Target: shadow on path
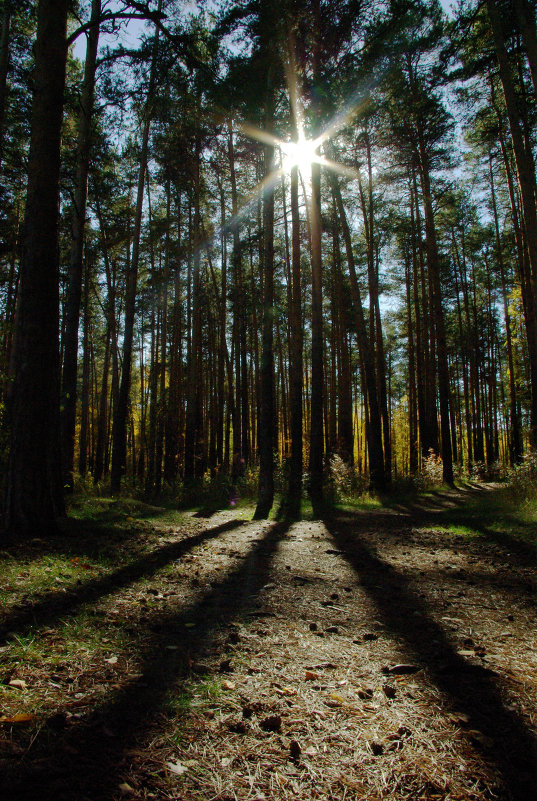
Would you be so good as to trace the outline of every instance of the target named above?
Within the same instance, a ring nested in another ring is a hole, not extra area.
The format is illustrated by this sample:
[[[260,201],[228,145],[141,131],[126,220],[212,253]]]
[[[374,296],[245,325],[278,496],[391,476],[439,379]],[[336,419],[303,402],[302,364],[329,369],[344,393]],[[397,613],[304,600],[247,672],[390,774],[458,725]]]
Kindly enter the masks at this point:
[[[466,712],[471,718],[470,727],[483,733],[490,741],[490,746],[475,744],[481,751],[483,759],[501,773],[509,801],[529,801],[534,798],[537,785],[537,744],[534,736],[520,716],[506,706],[497,682],[498,676],[491,670],[471,664],[455,651],[442,627],[429,616],[427,607],[414,593],[404,575],[377,555],[373,546],[367,543],[364,534],[367,529],[371,530],[371,521],[360,515],[336,515],[324,521],[337,547],[360,578],[361,585],[375,604],[386,628],[405,643],[408,659],[424,668],[454,710]]]
[[[69,725],[64,733],[41,729],[31,750],[36,753],[33,761],[27,758],[19,764],[16,775],[9,776],[5,784],[6,798],[21,801],[106,801],[118,795],[118,785],[124,780],[128,767],[128,752],[135,746],[141,746],[167,710],[172,694],[181,692],[181,679],[188,673],[188,665],[210,648],[218,649],[223,627],[238,615],[245,614],[254,604],[259,591],[267,582],[279,542],[289,528],[287,524],[275,524],[270,527],[245,556],[243,561],[201,599],[179,612],[166,612],[153,618],[150,629],[159,629],[143,655],[139,671],[128,684],[110,691],[105,700],[85,718]],[[194,621],[197,625],[193,628],[186,627]],[[114,737],[106,736],[113,731]]]
[[[132,584],[140,579],[154,575],[157,571],[171,562],[180,558],[193,548],[228,531],[235,529],[245,524],[243,520],[231,520],[213,528],[205,529],[195,535],[161,547],[143,555],[111,573],[91,579],[74,589],[68,589],[66,594],[58,594],[57,590],[49,591],[40,600],[21,605],[10,611],[0,625],[0,645],[5,643],[7,634],[19,634],[30,628],[38,628],[49,627],[62,617],[74,614],[82,605],[95,603],[102,598]]]

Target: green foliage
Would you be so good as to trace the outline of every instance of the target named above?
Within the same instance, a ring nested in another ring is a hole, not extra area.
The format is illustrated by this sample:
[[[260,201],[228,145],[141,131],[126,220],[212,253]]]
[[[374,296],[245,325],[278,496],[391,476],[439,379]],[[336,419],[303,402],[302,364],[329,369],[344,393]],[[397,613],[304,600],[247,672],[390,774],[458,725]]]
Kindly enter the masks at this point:
[[[506,477],[510,491],[515,499],[519,501],[526,502],[529,507],[533,506],[537,508],[537,452],[529,452],[523,459],[521,463],[509,468],[506,474]]]
[[[424,458],[421,471],[414,477],[413,482],[416,488],[422,491],[431,489],[442,485],[443,477],[442,460],[440,456],[430,449],[428,456]]]
[[[349,498],[363,496],[367,491],[367,487],[368,483],[366,478],[358,473],[354,467],[344,460],[337,454],[333,454],[330,459],[326,479],[326,497],[328,502],[333,503],[339,503],[349,499]]]

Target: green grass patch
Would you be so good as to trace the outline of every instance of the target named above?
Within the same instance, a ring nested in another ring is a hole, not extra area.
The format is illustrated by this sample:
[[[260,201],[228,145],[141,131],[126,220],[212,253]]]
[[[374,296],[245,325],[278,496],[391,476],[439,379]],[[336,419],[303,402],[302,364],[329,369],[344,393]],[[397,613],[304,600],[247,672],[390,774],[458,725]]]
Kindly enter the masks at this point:
[[[381,509],[386,505],[382,498],[368,493],[365,493],[355,498],[347,498],[342,502],[337,503],[335,507],[338,511],[345,512],[364,512]]]
[[[498,485],[497,489],[482,489],[468,493],[461,502],[438,513],[438,525],[433,525],[436,530],[443,525],[450,533],[465,537],[482,537],[496,540],[501,542],[525,545],[537,550],[537,498],[519,498],[509,486]]]

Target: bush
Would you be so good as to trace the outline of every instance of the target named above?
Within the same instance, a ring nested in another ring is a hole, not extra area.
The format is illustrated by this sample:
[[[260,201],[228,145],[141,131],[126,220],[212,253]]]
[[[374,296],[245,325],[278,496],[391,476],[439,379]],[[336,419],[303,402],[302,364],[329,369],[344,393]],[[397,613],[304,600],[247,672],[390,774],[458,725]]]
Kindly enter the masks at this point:
[[[508,469],[506,477],[510,488],[512,492],[517,498],[524,499],[536,498],[537,493],[537,452],[531,452],[524,456],[520,464]]]
[[[433,449],[429,449],[429,455],[424,459],[422,469],[414,478],[414,484],[418,490],[426,490],[434,487],[439,486],[443,483],[443,466],[441,457],[434,452]]]
[[[344,460],[337,454],[333,454],[330,458],[328,466],[326,486],[326,492],[327,498],[333,502],[337,502],[353,496],[361,495],[368,490],[368,481],[366,477],[358,474],[353,466]]]

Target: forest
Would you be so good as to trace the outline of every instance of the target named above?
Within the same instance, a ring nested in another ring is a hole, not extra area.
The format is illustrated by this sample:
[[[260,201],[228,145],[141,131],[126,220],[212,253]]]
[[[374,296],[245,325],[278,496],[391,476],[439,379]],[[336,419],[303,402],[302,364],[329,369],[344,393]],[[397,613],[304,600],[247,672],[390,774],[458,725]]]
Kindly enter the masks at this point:
[[[531,801],[537,789],[535,565],[537,561],[537,39],[536,0],[171,0],[0,0],[0,771],[13,801],[247,801],[307,799],[373,801]]]
[[[305,491],[320,505],[335,481],[378,492],[436,471],[448,486],[461,477],[500,477],[530,454],[537,438],[537,232],[534,145],[537,50],[533,6],[530,2],[464,4],[447,14],[437,2],[224,3],[118,3],[3,3],[0,87],[2,448],[5,529],[23,538],[36,524],[53,527],[74,487],[127,488],[154,499],[165,493],[190,497],[206,490],[224,496],[237,475],[258,493],[257,516],[266,518],[277,494],[291,511]]]

